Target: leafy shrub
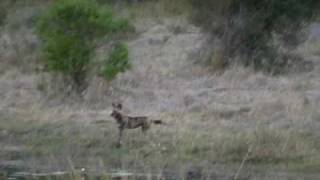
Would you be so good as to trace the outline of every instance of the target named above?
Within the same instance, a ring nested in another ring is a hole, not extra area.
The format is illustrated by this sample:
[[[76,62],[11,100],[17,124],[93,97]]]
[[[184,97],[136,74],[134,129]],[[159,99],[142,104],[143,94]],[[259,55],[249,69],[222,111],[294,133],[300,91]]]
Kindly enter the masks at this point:
[[[11,5],[9,1],[7,0],[2,0],[0,3],[0,25],[1,27],[4,23],[7,16],[7,13],[8,9],[10,6]]]
[[[74,87],[78,89],[84,85],[84,81],[95,43],[95,39],[110,34],[127,29],[129,25],[127,21],[121,20],[115,20],[110,9],[100,6],[93,0],[56,0],[53,4],[46,13],[45,13],[38,19],[37,26],[37,31],[44,45],[43,49],[45,57],[44,61],[48,70],[58,72],[65,74],[67,78],[71,79]]]
[[[129,59],[129,53],[128,49],[126,45],[122,43],[119,43],[115,45],[115,46],[107,60],[106,60],[101,73],[105,78],[110,80],[111,79],[115,77],[119,72],[122,72],[129,68],[130,68]]]
[[[0,26],[3,24],[6,18],[6,12],[4,9],[3,10],[1,6],[0,8]]]
[[[241,56],[241,60],[245,65],[249,65],[259,69],[273,72],[275,69],[279,70],[287,64],[282,59],[277,48],[272,41],[274,34],[278,34],[284,39],[289,36],[293,37],[292,34],[299,30],[303,22],[312,19],[320,6],[320,2],[316,0],[243,0],[229,0],[225,1],[219,0],[203,0],[205,1],[189,0],[196,9],[192,18],[206,30],[220,37],[222,43],[224,60],[226,64],[230,64],[230,60],[237,56]]]

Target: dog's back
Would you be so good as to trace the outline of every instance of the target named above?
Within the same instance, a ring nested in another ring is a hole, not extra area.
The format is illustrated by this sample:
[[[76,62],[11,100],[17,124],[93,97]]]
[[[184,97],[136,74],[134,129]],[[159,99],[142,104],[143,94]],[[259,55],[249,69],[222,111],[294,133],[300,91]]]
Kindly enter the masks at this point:
[[[126,125],[126,128],[131,129],[133,129],[141,127],[144,129],[146,129],[142,127],[146,126],[147,123],[146,122],[148,121],[148,117],[144,116],[138,116],[134,117],[130,116],[125,116],[125,118],[124,118],[126,122],[125,121]]]
[[[113,108],[113,110],[111,114],[110,114],[117,122],[119,126],[119,137],[118,144],[121,145],[121,143],[122,131],[125,129],[133,129],[140,128],[141,126],[141,130],[144,132],[148,130],[151,126],[151,124],[165,124],[161,121],[163,120],[152,120],[150,119],[146,116],[133,116],[123,115],[122,111],[121,113],[122,105],[120,104],[112,104]]]

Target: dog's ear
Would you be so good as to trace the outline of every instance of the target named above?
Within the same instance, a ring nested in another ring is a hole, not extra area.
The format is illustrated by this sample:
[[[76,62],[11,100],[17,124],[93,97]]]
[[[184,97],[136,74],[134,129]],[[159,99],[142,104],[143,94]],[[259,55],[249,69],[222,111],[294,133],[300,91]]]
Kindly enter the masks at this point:
[[[112,107],[115,108],[116,108],[116,104],[114,103],[112,103]]]
[[[114,109],[118,109],[118,104],[113,102],[112,105],[112,106]]]

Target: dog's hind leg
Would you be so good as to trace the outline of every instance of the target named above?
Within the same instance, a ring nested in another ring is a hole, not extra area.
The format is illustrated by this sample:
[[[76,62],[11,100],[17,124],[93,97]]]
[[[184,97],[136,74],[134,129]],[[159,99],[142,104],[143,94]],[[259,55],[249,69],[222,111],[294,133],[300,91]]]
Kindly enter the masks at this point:
[[[146,121],[141,124],[141,129],[143,133],[144,133],[149,129],[151,124]]]

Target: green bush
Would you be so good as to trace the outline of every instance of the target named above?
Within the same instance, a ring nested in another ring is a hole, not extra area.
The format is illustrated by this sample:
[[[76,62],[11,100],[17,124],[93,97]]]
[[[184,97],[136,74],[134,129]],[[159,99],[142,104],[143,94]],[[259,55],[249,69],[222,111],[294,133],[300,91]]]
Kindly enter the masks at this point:
[[[78,89],[84,85],[88,65],[95,46],[95,40],[109,34],[115,33],[127,29],[129,25],[127,21],[123,20],[115,20],[110,9],[100,6],[93,0],[57,0],[49,7],[48,11],[39,18],[37,22],[37,32],[43,43],[43,49],[45,57],[44,61],[48,70],[58,72],[65,74],[67,78],[71,79],[74,87]]]
[[[10,3],[8,0],[4,0],[0,1],[0,27],[3,25],[5,21],[7,16],[7,12],[11,4]]]
[[[117,43],[119,44],[116,44],[110,55],[105,62],[103,67],[101,73],[105,78],[109,80],[115,77],[119,72],[123,72],[127,69],[130,68],[129,59],[129,53],[128,49],[126,45],[122,43]]]
[[[243,64],[271,72],[278,71],[287,64],[272,41],[275,33],[284,39],[290,36],[300,29],[301,25],[305,22],[310,20],[315,16],[320,5],[320,1],[316,0],[229,0],[225,1],[219,0],[205,0],[201,1],[193,0],[189,0],[195,8],[193,15],[193,19],[205,29],[216,36],[220,36],[223,48],[223,58],[226,64],[230,64],[234,57],[241,57],[240,59]]]

